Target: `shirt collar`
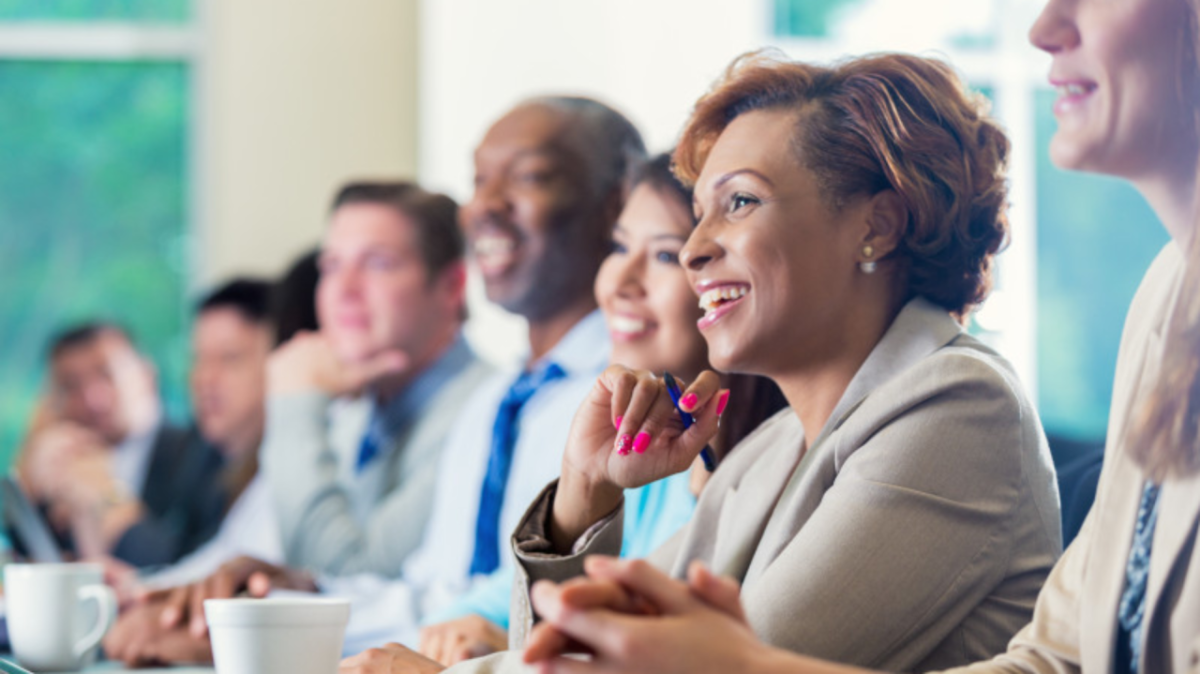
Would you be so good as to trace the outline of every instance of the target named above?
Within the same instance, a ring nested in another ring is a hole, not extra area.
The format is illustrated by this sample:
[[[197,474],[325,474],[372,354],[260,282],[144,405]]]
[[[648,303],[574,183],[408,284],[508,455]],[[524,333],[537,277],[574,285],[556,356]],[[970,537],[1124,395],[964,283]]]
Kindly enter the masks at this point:
[[[460,332],[446,351],[430,366],[423,371],[404,389],[385,403],[381,403],[373,397],[371,403],[371,417],[383,426],[380,430],[390,437],[394,436],[415,419],[420,417],[425,408],[436,395],[437,391],[446,383],[457,376],[476,360],[476,356]]]
[[[567,333],[549,352],[535,363],[529,362],[528,352],[522,362],[529,363],[530,370],[546,366],[549,363],[553,362],[563,369],[567,377],[590,376],[603,370],[609,362],[611,346],[607,326],[601,312],[597,309],[590,313],[574,325]]]

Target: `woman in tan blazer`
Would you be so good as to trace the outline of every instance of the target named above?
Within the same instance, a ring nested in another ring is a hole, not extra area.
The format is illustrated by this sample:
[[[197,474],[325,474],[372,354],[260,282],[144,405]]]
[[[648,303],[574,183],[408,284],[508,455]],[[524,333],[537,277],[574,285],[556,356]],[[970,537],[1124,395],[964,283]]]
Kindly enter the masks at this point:
[[[771,645],[857,663],[917,670],[962,664],[997,653],[1032,614],[1036,594],[1060,552],[1059,515],[1052,467],[1040,424],[1009,363],[965,332],[957,318],[986,296],[991,259],[1005,238],[1005,138],[947,67],[937,61],[897,55],[855,60],[830,68],[813,67],[758,53],[737,61],[713,92],[700,101],[675,156],[677,171],[695,184],[698,223],[679,256],[706,312],[698,324],[718,369],[766,375],[778,383],[790,405],[747,438],[714,473],[685,529],[651,557],[654,564],[680,578],[690,561],[701,560],[742,581],[749,620]],[[511,631],[520,644],[532,622],[525,590],[537,578],[563,580],[581,574],[584,555],[617,552],[621,539],[621,491],[686,469],[714,432],[727,402],[711,371],[694,380],[680,401],[699,421],[685,431],[659,378],[649,373],[610,368],[576,415],[559,479],[535,502],[513,538],[519,566]],[[396,646],[348,659],[343,671],[437,671]],[[490,671],[517,664],[519,653],[455,666]]]
[[[1053,56],[1051,79],[1063,94],[1054,108],[1060,124],[1050,149],[1059,166],[1120,176],[1132,181],[1153,207],[1173,239],[1150,267],[1128,314],[1117,366],[1104,467],[1095,503],[1081,533],[1054,569],[1039,596],[1034,618],[1011,642],[1006,653],[963,670],[973,672],[1082,672],[1086,674],[1200,672],[1200,550],[1196,550],[1200,510],[1200,207],[1200,76],[1199,3],[1194,0],[1050,0],[1030,33],[1033,43]],[[694,568],[689,588],[648,567],[600,560],[590,568],[593,586],[537,587],[534,604],[547,619],[527,656],[544,664],[540,671],[589,672],[846,672],[850,670],[763,646],[747,627],[733,582]],[[596,654],[591,663],[572,663],[559,658],[564,634],[589,645]],[[638,606],[669,617],[649,619],[618,615],[588,606],[626,607],[630,595],[640,595]]]

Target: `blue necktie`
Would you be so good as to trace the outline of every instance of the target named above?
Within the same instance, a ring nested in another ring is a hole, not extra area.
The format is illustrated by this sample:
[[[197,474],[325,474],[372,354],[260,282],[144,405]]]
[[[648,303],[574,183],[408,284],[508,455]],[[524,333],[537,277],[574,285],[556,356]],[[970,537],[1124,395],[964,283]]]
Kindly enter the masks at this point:
[[[364,434],[360,443],[356,466],[356,472],[361,473],[378,454],[381,448],[381,441],[382,433],[380,415],[375,405],[372,405],[372,410]]]
[[[1141,654],[1143,625],[1146,606],[1146,594],[1153,537],[1158,515],[1158,498],[1160,486],[1148,481],[1145,485],[1140,505],[1131,549],[1126,568],[1126,586],[1120,601],[1118,613],[1119,634],[1117,641],[1117,654],[1114,672],[1136,674],[1139,670],[1139,663]]]
[[[470,568],[470,575],[491,573],[499,567],[499,521],[517,437],[517,423],[523,406],[544,384],[565,376],[565,372],[556,364],[550,363],[539,370],[524,373],[515,381],[500,404],[494,424],[489,460],[480,498],[475,538],[474,552]]]

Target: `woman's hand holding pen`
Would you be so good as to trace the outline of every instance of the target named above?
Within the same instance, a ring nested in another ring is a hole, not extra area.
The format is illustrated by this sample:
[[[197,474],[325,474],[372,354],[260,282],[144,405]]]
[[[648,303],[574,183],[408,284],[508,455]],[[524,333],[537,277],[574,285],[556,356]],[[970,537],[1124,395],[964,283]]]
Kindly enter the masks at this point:
[[[682,390],[680,407],[694,417],[696,424],[685,430],[664,382],[652,373],[614,365],[605,370],[581,406],[573,421],[564,458],[562,474],[555,497],[550,534],[556,547],[565,552],[586,529],[616,509],[624,489],[638,487],[685,470],[716,433],[719,415],[723,410],[729,392],[719,389],[719,376],[706,370]]]

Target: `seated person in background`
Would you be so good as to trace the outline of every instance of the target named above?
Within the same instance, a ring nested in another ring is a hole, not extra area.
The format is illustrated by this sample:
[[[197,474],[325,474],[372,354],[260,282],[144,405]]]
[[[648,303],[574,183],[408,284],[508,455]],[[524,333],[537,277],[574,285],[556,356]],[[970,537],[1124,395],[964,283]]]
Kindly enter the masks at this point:
[[[593,288],[612,340],[612,362],[659,372],[667,371],[689,382],[708,366],[707,347],[695,323],[702,315],[677,256],[693,227],[692,194],[670,172],[670,155],[662,154],[635,170],[630,197],[614,228],[612,252],[603,260]],[[448,666],[469,658],[506,649],[513,573],[498,574],[442,610],[426,616],[420,640],[421,653]],[[691,516],[695,498],[709,474],[698,457],[689,473],[682,473],[627,492],[622,557],[645,557],[680,528]],[[739,400],[723,419],[722,430],[712,444],[718,458],[786,404],[777,387],[765,378],[733,374],[725,380]]]
[[[1005,136],[948,67],[934,60],[897,54],[848,60],[826,69],[755,53],[735,61],[722,81],[698,103],[675,155],[678,174],[695,183],[697,223],[679,257],[706,311],[699,323],[712,365],[724,371],[761,374],[776,382],[790,403],[732,451],[704,488],[690,524],[647,559],[678,579],[696,559],[741,581],[746,616],[760,638],[779,648],[912,672],[965,663],[998,653],[1032,615],[1038,591],[1061,551],[1058,499],[1046,441],[1034,409],[1006,360],[964,331],[960,320],[987,295],[992,259],[1006,237]],[[586,555],[618,553],[622,540],[624,490],[685,470],[715,433],[725,398],[718,375],[704,371],[686,388],[682,407],[698,418],[685,432],[659,377],[614,365],[606,370],[574,417],[559,480],[549,485],[526,512],[512,538],[518,577],[510,630],[513,644],[523,644],[533,624],[528,589],[536,580],[581,580]],[[400,646],[388,646],[342,663],[344,672],[431,672],[442,667]],[[505,653],[457,664],[456,671],[526,671],[520,653]],[[645,453],[625,453],[632,442]]]
[[[282,562],[282,547],[278,526],[264,481],[258,475],[258,450],[263,436],[267,359],[272,347],[275,332],[270,312],[272,285],[261,280],[235,279],[215,289],[199,303],[193,329],[193,363],[191,373],[191,390],[196,425],[203,438],[218,449],[225,460],[222,474],[206,498],[197,500],[171,513],[177,520],[189,523],[188,530],[203,531],[203,547],[184,539],[173,542],[165,526],[143,526],[139,534],[145,547],[176,545],[191,554],[142,581],[149,586],[171,585],[200,578],[216,570],[222,563],[239,555],[251,555]]]
[[[276,351],[268,364],[268,422],[261,458],[281,525],[288,565],[337,576],[366,571],[395,577],[421,539],[428,521],[439,456],[463,402],[492,369],[477,358],[460,334],[465,315],[464,239],[457,225],[458,206],[449,197],[425,191],[413,183],[362,183],[345,185],[335,198],[320,255],[316,303],[320,332],[298,334]]]
[[[164,421],[157,392],[155,369],[135,348],[126,332],[113,324],[88,323],[65,331],[51,342],[48,392],[18,459],[17,472],[22,485],[34,501],[46,507],[58,532],[66,537],[81,557],[92,558],[110,555],[136,567],[172,562],[188,550],[178,542],[203,536],[170,516],[175,509],[190,507],[214,486],[222,460],[214,448]],[[142,533],[154,529],[171,540],[168,544],[147,546]]]
[[[493,372],[464,342],[460,329],[465,316],[464,240],[457,223],[457,205],[447,197],[425,191],[411,183],[353,183],[343,188],[334,200],[330,223],[321,250],[316,301],[320,332],[299,333],[275,351],[268,363],[267,423],[260,459],[283,536],[285,559],[299,577],[318,572],[330,577],[366,571],[395,577],[424,534],[429,517],[439,457],[464,401]],[[175,620],[187,620],[200,638],[184,642],[190,650],[162,652],[153,649],[170,642],[149,632],[164,610],[163,598],[156,594],[122,617],[105,642],[109,655],[135,662],[208,657],[202,613],[173,610]]]
[[[190,598],[169,608],[173,620],[190,611],[197,633],[203,636],[202,599],[212,590],[263,592],[270,586],[338,594],[355,600],[345,648],[352,652],[394,638],[416,645],[419,621],[492,576],[511,577],[512,559],[506,553],[508,536],[529,499],[558,471],[570,417],[608,361],[609,344],[604,319],[597,310],[592,284],[609,247],[612,229],[627,192],[630,167],[644,152],[639,133],[622,115],[600,103],[586,99],[546,98],[524,103],[499,120],[487,133],[476,153],[476,192],[462,212],[462,221],[483,276],[488,298],[529,321],[529,352],[519,372],[499,373],[482,384],[466,402],[447,441],[433,499],[433,513],[423,541],[394,583],[377,576],[320,579],[248,560],[237,560],[215,577],[193,587]],[[109,654],[136,663],[147,656],[114,642]],[[691,501],[685,486],[672,492]],[[250,582],[257,571],[264,582]]]

